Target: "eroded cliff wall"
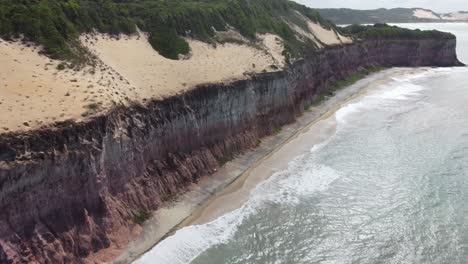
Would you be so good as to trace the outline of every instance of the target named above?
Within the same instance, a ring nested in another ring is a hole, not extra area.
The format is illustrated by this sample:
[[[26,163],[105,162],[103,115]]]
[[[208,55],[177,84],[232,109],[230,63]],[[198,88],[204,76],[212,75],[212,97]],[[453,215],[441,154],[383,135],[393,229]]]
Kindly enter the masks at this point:
[[[228,85],[218,84],[200,86],[182,95],[126,108],[117,108],[108,114],[86,123],[76,124],[69,122],[58,124],[52,129],[22,133],[4,134],[0,136],[0,263],[84,263],[88,255],[111,245],[111,235],[134,225],[133,219],[139,212],[156,210],[164,201],[180,193],[202,176],[210,174],[223,162],[247,149],[254,147],[259,139],[273,132],[276,128],[293,121],[318,94],[327,91],[331,83],[370,65],[401,66],[453,66],[460,65],[456,57],[455,40],[388,40],[367,42],[327,49],[296,62],[283,72],[261,74],[244,81],[238,81]]]

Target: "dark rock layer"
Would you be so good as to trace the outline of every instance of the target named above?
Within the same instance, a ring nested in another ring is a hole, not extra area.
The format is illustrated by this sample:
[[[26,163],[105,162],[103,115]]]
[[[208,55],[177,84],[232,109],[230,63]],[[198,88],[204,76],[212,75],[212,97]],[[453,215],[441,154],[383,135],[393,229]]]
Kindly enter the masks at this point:
[[[238,81],[228,85],[216,84],[200,86],[184,94],[147,104],[115,109],[105,116],[97,117],[86,123],[61,123],[50,129],[23,133],[4,134],[0,136],[0,263],[84,263],[88,255],[111,245],[109,235],[133,227],[135,215],[157,209],[162,202],[180,193],[202,176],[211,174],[220,164],[247,149],[254,147],[259,139],[270,134],[277,128],[293,121],[315,97],[329,88],[329,84],[370,65],[401,66],[450,66],[461,65],[456,57],[455,40],[386,40],[361,43],[327,49],[296,62],[283,72],[261,74],[248,80]]]

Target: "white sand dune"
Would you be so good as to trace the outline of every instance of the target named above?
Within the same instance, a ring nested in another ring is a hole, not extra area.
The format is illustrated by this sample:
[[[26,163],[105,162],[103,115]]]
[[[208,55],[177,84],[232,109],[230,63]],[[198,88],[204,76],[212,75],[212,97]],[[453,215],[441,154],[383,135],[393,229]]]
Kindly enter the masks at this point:
[[[264,51],[246,45],[226,44],[215,47],[199,41],[189,40],[192,51],[191,59],[175,61],[167,59],[158,54],[149,44],[145,36],[135,36],[116,39],[104,35],[82,36],[81,41],[102,60],[95,68],[88,67],[79,71],[69,69],[61,70],[56,69],[60,62],[39,54],[40,48],[18,41],[12,42],[0,40],[0,124],[0,133],[11,131],[28,130],[59,121],[71,119],[79,121],[89,116],[109,109],[112,105],[166,96],[183,91],[198,84],[214,82],[229,82],[233,80],[247,78],[244,74],[281,69],[284,65],[282,40],[274,35],[269,34],[261,36],[265,45]]]
[[[458,21],[468,21],[468,12],[456,12],[444,14],[437,14],[430,10],[420,9],[415,9],[413,15],[415,17],[425,19],[441,20]]]
[[[316,44],[317,47],[319,48],[323,48],[323,46],[321,42],[317,39],[315,35],[310,32],[303,29],[297,25],[292,23],[287,22],[289,26],[293,29],[296,34],[296,37],[303,42],[304,42],[307,40],[309,40]]]
[[[468,12],[456,12],[452,13],[446,14],[442,16],[442,19],[448,20],[459,21],[468,21]]]
[[[329,46],[352,43],[352,39],[330,29],[327,29],[316,23],[310,21],[306,21],[310,31],[307,31],[296,25],[291,23],[287,23],[295,32],[298,38],[302,40],[310,40],[317,45],[318,48],[323,48],[324,45]]]
[[[58,71],[57,66],[62,62],[51,59],[39,53],[40,47],[18,41],[5,41],[0,39],[0,113],[0,133],[33,129],[56,122],[72,119],[78,121],[108,110],[114,105],[145,101],[145,99],[160,98],[180,93],[197,85],[205,83],[228,83],[236,80],[248,78],[253,73],[268,72],[282,70],[285,64],[283,39],[273,34],[257,35],[258,42],[254,45],[243,45],[231,43],[212,45],[187,38],[191,49],[189,58],[181,60],[171,60],[163,57],[150,46],[146,34],[140,32],[132,36],[111,37],[103,34],[87,34],[80,37],[81,43],[99,59],[95,67],[89,66],[80,70],[67,69]],[[323,48],[322,43],[326,45],[334,45],[351,42],[349,38],[340,35],[334,31],[326,29],[309,21],[310,32],[306,35]]]
[[[9,42],[0,40],[0,133],[15,130],[26,130],[57,121],[63,121],[71,118],[80,120],[86,112],[95,112],[91,108],[107,108],[114,102],[120,102],[127,96],[126,91],[130,90],[129,85],[117,78],[117,73],[102,64],[94,69],[88,68],[78,71],[68,69],[60,71],[56,69],[59,62],[39,54],[39,48],[19,42]]]
[[[346,43],[350,43],[353,41],[348,37],[343,36],[331,29],[327,29],[323,27],[319,24],[311,22],[308,22],[308,26],[309,28],[316,38],[326,45],[336,45]]]
[[[277,50],[281,48],[282,43],[271,41],[271,35],[264,36],[272,51],[267,49],[263,50],[248,46],[230,43],[217,45],[217,47],[196,40],[188,39],[191,50],[191,58],[184,60],[170,60],[157,53],[151,46],[145,34],[117,39],[98,34],[91,36],[82,36],[81,39],[85,46],[99,57],[103,62],[111,67],[128,79],[132,85],[138,87],[139,96],[145,98],[159,97],[178,93],[196,85],[204,83],[227,82],[237,79],[244,79],[246,73],[256,73],[273,70],[272,65],[280,67],[284,64],[284,59],[277,57]],[[86,42],[86,38],[92,40]]]
[[[316,44],[318,48],[323,48],[324,45],[329,46],[352,43],[352,39],[348,37],[344,36],[337,32],[331,29],[327,29],[321,25],[309,19],[299,12],[296,12],[297,16],[304,21],[308,28],[308,31],[291,22],[285,21],[295,32],[298,39],[306,40],[310,40]]]
[[[263,45],[266,49],[268,53],[272,56],[275,61],[276,65],[281,68],[285,66],[285,59],[283,55],[284,47],[283,40],[279,37],[277,35],[271,34],[265,34],[263,35],[258,35],[257,37],[262,40]]]
[[[440,17],[438,16],[433,12],[429,10],[419,9],[417,9],[413,11],[413,16],[418,18],[425,19],[431,19],[440,20]]]

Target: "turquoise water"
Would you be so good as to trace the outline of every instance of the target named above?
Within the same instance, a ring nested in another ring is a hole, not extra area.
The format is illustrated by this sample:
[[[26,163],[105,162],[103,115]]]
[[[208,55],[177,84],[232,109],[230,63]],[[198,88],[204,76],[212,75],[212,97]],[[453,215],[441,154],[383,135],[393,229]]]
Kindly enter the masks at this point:
[[[430,69],[417,73],[394,77],[393,81],[379,86],[364,97],[340,109],[328,122],[336,124],[336,131],[321,145],[311,145],[309,151],[291,161],[287,170],[278,173],[252,191],[249,201],[240,208],[205,225],[186,227],[162,242],[137,262],[142,263],[184,263],[207,264],[242,263],[432,263],[468,263],[468,106],[468,68],[448,68],[444,69]],[[427,28],[436,27],[454,32],[461,38],[460,43],[468,43],[468,24],[427,24],[416,26]],[[468,63],[468,45],[459,45],[460,58]]]

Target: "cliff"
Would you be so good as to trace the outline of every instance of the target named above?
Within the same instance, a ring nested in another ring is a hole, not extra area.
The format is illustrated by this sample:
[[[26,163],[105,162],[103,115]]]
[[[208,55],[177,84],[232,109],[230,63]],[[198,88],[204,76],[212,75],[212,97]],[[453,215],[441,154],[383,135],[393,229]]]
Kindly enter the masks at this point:
[[[294,120],[315,97],[327,91],[331,84],[367,66],[375,65],[394,66],[460,66],[455,50],[456,40],[452,39],[426,40],[375,40],[327,49],[312,53],[281,72],[260,74],[249,79],[227,84],[213,84],[199,86],[183,94],[141,105],[117,108],[105,115],[84,123],[63,122],[50,129],[20,133],[4,134],[0,136],[0,263],[85,263],[89,254],[110,246],[112,235],[135,226],[135,217],[144,212],[156,210],[165,201],[185,190],[202,176],[211,174],[220,164],[247,149],[254,147],[259,139],[272,133],[277,128]]]
[[[360,10],[344,8],[327,8],[323,9],[317,9],[320,15],[336,24],[364,24],[387,23],[436,23],[459,22],[468,22],[468,13],[466,12],[438,13],[429,9],[417,8],[395,8],[389,9],[383,8],[372,10]]]

